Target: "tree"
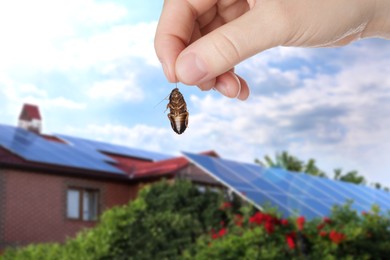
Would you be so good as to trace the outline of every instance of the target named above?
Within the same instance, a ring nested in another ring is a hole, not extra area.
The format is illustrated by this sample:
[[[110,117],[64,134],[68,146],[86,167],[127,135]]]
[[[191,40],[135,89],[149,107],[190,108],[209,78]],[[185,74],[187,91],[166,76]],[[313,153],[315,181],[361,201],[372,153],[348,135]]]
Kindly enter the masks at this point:
[[[363,176],[359,176],[357,171],[350,171],[345,174],[342,174],[342,169],[340,168],[336,169],[334,169],[334,179],[337,180],[358,184],[366,184],[366,181],[364,177]]]
[[[275,157],[275,161],[273,161],[267,154],[264,158],[265,162],[259,161],[261,160],[256,159],[255,162],[258,163],[263,166],[267,167],[278,168],[282,168],[291,171],[297,172],[301,172],[303,169],[303,162],[299,160],[295,157],[290,155],[285,151],[284,150],[281,154],[277,153]]]
[[[264,161],[258,160],[260,159],[255,159],[255,163],[259,164],[264,167],[271,168],[280,168],[285,169],[292,172],[299,172],[308,174],[314,176],[323,177],[327,177],[327,174],[316,166],[316,162],[314,159],[310,159],[307,163],[290,154],[286,150],[281,153],[276,153],[274,161],[270,156],[266,155],[264,157]],[[366,185],[367,183],[366,179],[362,176],[358,174],[358,171],[354,170],[348,172],[344,174],[341,168],[336,168],[338,169],[334,169],[334,179],[340,181]],[[390,187],[384,187],[379,183],[371,183],[372,186],[377,189],[382,189],[383,191],[390,192]]]
[[[268,155],[264,156],[264,162],[260,161],[259,159],[255,159],[255,163],[257,163],[265,167],[274,168],[282,168],[294,172],[302,172],[310,175],[322,177],[326,177],[326,174],[317,167],[314,159],[309,159],[308,163],[305,163],[294,156],[290,155],[286,150],[281,153],[276,153],[274,161]]]

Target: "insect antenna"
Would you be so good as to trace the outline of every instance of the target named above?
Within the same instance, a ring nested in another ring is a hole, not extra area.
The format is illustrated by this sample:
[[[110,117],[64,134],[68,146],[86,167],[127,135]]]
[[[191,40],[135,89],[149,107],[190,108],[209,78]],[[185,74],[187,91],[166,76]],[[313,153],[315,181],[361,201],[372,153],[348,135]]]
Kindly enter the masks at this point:
[[[169,95],[166,96],[166,97],[156,104],[153,108],[155,108],[159,105],[165,100],[168,100]]]

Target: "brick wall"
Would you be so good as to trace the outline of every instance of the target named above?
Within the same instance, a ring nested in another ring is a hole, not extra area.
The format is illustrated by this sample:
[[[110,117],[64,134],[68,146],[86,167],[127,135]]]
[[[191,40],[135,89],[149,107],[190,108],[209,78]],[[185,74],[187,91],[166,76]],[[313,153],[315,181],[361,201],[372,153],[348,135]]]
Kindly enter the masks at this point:
[[[128,184],[115,182],[90,180],[81,178],[72,178],[61,176],[3,169],[0,172],[0,249],[5,246],[12,246],[25,245],[30,243],[53,242],[63,242],[67,236],[73,236],[81,229],[94,226],[97,222],[90,222],[70,220],[66,218],[66,191],[69,186],[76,186],[82,188],[92,188],[98,190],[100,195],[100,203],[99,208],[102,211],[116,205],[126,204],[130,198],[136,197],[137,188]]]
[[[4,233],[4,222],[5,202],[5,179],[5,174],[4,174],[2,169],[0,167],[0,255],[2,251],[3,246],[4,247],[3,243],[4,241],[3,237]]]

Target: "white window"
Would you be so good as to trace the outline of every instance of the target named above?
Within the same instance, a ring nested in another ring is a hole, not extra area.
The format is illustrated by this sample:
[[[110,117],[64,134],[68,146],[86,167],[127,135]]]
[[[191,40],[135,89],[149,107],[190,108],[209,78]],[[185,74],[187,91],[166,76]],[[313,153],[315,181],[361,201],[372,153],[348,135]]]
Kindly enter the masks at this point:
[[[80,209],[79,211],[80,205],[80,190],[73,189],[69,189],[67,192],[67,217],[69,218],[76,219],[80,219]]]
[[[97,190],[77,188],[69,188],[67,191],[67,218],[88,221],[92,221],[97,220],[98,212],[98,206],[99,194]]]

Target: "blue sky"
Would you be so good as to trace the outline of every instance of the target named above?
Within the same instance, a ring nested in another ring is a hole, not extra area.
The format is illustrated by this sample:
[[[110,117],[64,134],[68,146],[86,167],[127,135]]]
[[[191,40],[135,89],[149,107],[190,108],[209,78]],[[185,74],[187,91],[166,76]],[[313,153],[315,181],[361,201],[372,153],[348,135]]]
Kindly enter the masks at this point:
[[[363,40],[346,47],[324,49],[276,48],[263,52],[237,66],[237,72],[247,79],[251,88],[251,97],[245,102],[223,97],[214,91],[204,92],[195,87],[179,86],[187,101],[190,118],[189,127],[183,135],[178,136],[171,129],[165,112],[166,100],[155,106],[168,95],[174,86],[166,81],[153,48],[154,33],[163,1],[104,1],[82,0],[58,1],[39,0],[35,1],[16,1],[0,3],[0,104],[0,123],[15,125],[23,102],[39,104],[43,118],[44,132],[65,134],[127,145],[134,147],[174,154],[184,151],[196,152],[213,149],[226,158],[249,161],[286,150],[304,160],[315,158],[319,166],[329,172],[336,168],[347,170],[357,170],[371,182],[380,182],[390,187],[390,41],[377,39]]]

